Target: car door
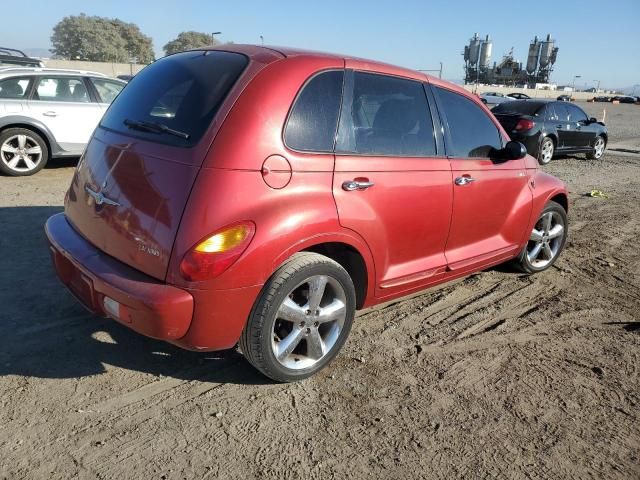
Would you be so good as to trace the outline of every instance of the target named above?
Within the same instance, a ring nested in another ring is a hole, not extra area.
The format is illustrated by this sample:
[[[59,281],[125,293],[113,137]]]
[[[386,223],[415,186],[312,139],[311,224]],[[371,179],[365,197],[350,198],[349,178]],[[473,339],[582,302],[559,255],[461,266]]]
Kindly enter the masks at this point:
[[[32,96],[28,103],[32,117],[42,121],[52,133],[59,146],[66,152],[80,154],[86,145],[93,131],[102,117],[103,111],[99,105],[92,97],[83,78],[78,76],[43,75],[36,77]]]
[[[457,273],[475,269],[513,256],[522,242],[531,212],[532,194],[529,188],[524,159],[502,161],[496,158],[505,141],[495,121],[475,102],[462,94],[445,88],[433,87],[442,121],[445,126],[445,142],[453,177],[453,202],[451,224],[445,250],[449,270]]]
[[[333,192],[341,225],[357,232],[368,244],[374,257],[376,273],[376,296],[381,298],[418,288],[440,278],[446,270],[444,251],[450,219],[452,202],[451,169],[443,150],[442,140],[435,135],[434,124],[438,119],[429,107],[425,86],[418,81],[387,75],[347,70],[344,98],[336,148]],[[362,65],[356,61],[348,61],[346,66],[357,70]]]
[[[550,126],[556,129],[558,137],[558,141],[556,146],[556,150],[561,150],[571,148],[573,141],[573,131],[571,123],[569,119],[569,112],[566,105],[562,102],[554,102],[547,105],[547,109],[550,113]]]
[[[0,79],[0,117],[12,115],[24,115],[27,111],[27,99],[33,77],[25,76],[17,76]]]
[[[573,148],[586,148],[593,144],[596,135],[594,127],[589,124],[587,115],[584,111],[575,105],[569,104],[566,107],[569,113],[569,118],[572,129],[572,136]]]

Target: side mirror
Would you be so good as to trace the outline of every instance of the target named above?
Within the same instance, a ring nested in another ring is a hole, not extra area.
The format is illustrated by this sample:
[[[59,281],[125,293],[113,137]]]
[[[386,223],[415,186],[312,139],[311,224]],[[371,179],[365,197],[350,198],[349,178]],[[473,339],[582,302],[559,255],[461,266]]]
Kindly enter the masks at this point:
[[[597,123],[598,121],[595,117],[591,117],[590,119],[589,117],[589,123]]]
[[[505,146],[500,152],[500,157],[504,160],[515,160],[523,158],[527,155],[527,151],[525,146],[521,143],[516,141],[509,141]]]

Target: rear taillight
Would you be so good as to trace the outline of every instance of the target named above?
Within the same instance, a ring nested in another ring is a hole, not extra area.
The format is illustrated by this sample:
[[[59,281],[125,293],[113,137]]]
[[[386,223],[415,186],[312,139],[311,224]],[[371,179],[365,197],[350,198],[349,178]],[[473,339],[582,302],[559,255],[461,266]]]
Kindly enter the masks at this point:
[[[527,119],[520,119],[516,125],[515,128],[516,131],[524,131],[532,129],[535,125],[535,122],[532,121]]]
[[[248,246],[255,232],[255,225],[251,222],[242,222],[224,228],[202,240],[186,253],[180,264],[180,270],[183,277],[190,281],[199,281],[211,279],[219,275],[229,268],[242,254]]]

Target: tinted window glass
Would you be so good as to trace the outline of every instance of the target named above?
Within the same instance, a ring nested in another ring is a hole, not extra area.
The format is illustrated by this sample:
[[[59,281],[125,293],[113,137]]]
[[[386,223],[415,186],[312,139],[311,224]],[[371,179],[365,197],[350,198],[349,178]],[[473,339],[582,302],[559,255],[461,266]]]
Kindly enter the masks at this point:
[[[419,156],[431,156],[436,154],[432,120],[423,85],[419,82],[381,75],[355,72],[354,77],[353,98],[352,105],[348,108],[341,126],[339,151],[346,153],[352,153],[376,155]]]
[[[569,113],[569,117],[571,122],[577,122],[585,120],[587,120],[587,117],[585,113],[578,107],[570,104],[565,107],[568,109]]]
[[[30,80],[28,77],[12,77],[0,81],[0,98],[9,99],[22,99],[26,97]]]
[[[76,102],[87,103],[91,101],[86,87],[82,78],[70,77],[37,77],[36,93],[33,98],[36,100],[62,102]]]
[[[289,117],[285,131],[285,142],[290,148],[303,151],[326,152],[332,152],[333,150],[341,99],[343,78],[343,71],[330,71],[315,75],[303,88],[297,99]]]
[[[555,113],[555,119],[561,122],[565,122],[569,121],[569,113],[565,105],[561,103],[554,103],[552,106],[553,110]]]
[[[123,83],[105,79],[92,78],[91,80],[96,88],[98,92],[100,99],[101,103],[111,103],[125,86]]]
[[[249,61],[244,55],[218,51],[197,51],[175,54],[158,60],[137,74],[111,105],[101,122],[101,126],[117,131],[142,137],[148,140],[179,146],[190,146],[195,144],[205,132],[226,96],[241,74]],[[144,122],[163,125],[173,130],[187,134],[188,138],[161,132],[156,128],[151,132],[139,128],[129,129],[125,126],[125,119],[131,125],[135,122]]]
[[[440,88],[435,88],[448,124],[452,144],[448,146],[451,155],[458,157],[489,157],[493,149],[498,150],[502,148],[501,136],[498,129],[484,111],[472,101],[459,94]]]

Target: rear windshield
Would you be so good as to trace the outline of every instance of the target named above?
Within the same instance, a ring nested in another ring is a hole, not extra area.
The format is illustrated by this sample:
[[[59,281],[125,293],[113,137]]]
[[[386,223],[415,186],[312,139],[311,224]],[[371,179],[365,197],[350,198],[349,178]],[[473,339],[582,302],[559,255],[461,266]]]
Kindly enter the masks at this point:
[[[544,106],[545,105],[538,102],[520,101],[514,101],[503,103],[496,106],[492,109],[492,113],[497,114],[515,113],[520,114],[529,115],[533,115],[538,112],[541,111]]]
[[[115,100],[101,121],[101,126],[122,133],[169,145],[189,147],[197,143],[208,127],[224,99],[247,65],[248,59],[243,55],[235,53],[216,51],[193,51],[176,54],[160,59],[137,74]]]

